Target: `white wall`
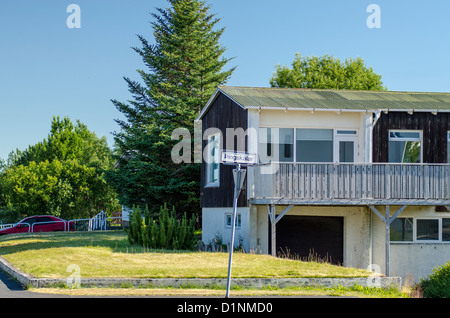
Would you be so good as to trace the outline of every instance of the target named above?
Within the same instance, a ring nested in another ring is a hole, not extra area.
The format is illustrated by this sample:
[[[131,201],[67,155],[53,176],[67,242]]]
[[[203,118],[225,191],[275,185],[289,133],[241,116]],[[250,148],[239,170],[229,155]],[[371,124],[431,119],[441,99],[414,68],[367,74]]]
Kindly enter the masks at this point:
[[[409,279],[414,282],[419,282],[421,278],[424,278],[432,274],[434,268],[450,261],[450,242],[423,243],[417,242],[391,242],[390,247],[390,276],[399,276],[404,279]],[[373,235],[374,239],[373,246],[373,263],[379,265],[383,274],[385,273],[385,234],[386,236],[385,224],[373,213]],[[426,218],[435,218],[450,217],[450,213],[446,212],[436,212],[433,206],[409,206],[397,217]],[[401,207],[392,205],[390,209],[391,216]],[[384,215],[385,211],[385,207],[375,207]]]
[[[214,238],[221,237],[223,244],[229,244],[231,241],[231,227],[226,227],[226,214],[234,212],[231,206],[230,208],[202,208],[202,241],[206,244],[210,244]],[[255,221],[256,214],[254,210],[251,214],[251,209],[246,207],[237,208],[237,213],[241,215],[241,228],[236,227],[235,236],[234,246],[239,246],[239,241],[241,238],[245,250],[248,251],[252,248],[252,237],[256,236],[252,233],[256,232]]]

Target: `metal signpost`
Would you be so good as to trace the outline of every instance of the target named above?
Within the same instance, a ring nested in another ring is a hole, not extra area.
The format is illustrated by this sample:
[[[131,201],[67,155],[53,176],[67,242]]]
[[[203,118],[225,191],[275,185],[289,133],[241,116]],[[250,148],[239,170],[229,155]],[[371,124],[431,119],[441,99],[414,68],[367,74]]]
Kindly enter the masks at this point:
[[[257,164],[257,154],[242,153],[238,152],[222,151],[222,164],[235,165],[237,169],[233,169],[234,183],[234,192],[233,207],[232,222],[231,241],[229,249],[229,260],[227,281],[226,298],[228,298],[230,289],[231,279],[232,258],[233,254],[234,246],[235,230],[237,215],[237,206],[238,198],[244,182],[246,174],[246,169],[240,168],[243,166],[253,165]]]

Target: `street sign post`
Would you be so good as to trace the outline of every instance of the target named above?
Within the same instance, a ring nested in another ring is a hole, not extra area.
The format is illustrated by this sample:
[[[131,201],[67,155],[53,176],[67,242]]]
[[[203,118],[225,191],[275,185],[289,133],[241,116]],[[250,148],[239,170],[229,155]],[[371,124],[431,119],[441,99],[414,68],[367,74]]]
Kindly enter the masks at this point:
[[[237,208],[238,198],[244,182],[246,174],[246,169],[242,169],[241,166],[245,166],[257,164],[257,155],[255,154],[227,151],[222,151],[221,159],[223,164],[235,165],[237,169],[233,169],[234,183],[234,190],[233,207],[232,222],[231,241],[229,249],[229,260],[227,281],[226,298],[230,297],[229,296],[231,281],[232,258],[233,254],[235,235],[235,231],[237,215]]]
[[[240,152],[228,151],[222,151],[222,157],[221,155],[222,163],[227,164],[236,164],[249,165],[256,164],[257,162],[257,156],[256,154]]]

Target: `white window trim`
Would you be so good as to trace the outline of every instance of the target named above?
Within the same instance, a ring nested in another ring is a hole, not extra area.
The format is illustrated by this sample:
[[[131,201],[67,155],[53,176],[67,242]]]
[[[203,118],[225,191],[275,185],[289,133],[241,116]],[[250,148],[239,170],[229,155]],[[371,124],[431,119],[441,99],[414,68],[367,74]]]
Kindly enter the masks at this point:
[[[423,163],[423,131],[421,130],[417,130],[397,129],[389,129],[388,132],[388,142],[391,141],[395,142],[396,141],[419,141],[420,143],[420,163]],[[419,138],[391,138],[390,133],[392,132],[403,132],[410,133],[414,132],[419,133]]]
[[[422,130],[416,130],[398,129],[390,129],[388,130],[389,136],[389,141],[421,141],[422,143]],[[391,132],[410,133],[418,133],[419,135],[419,137],[418,138],[408,137],[401,137],[391,138],[390,134]]]
[[[442,230],[442,224],[443,219],[450,219],[450,214],[449,216],[435,217],[423,217],[417,216],[419,217],[404,216],[398,218],[408,218],[413,219],[413,240],[411,241],[391,241],[391,243],[398,244],[431,244],[429,243],[438,244],[450,244],[450,241],[443,241]],[[417,221],[420,220],[438,220],[438,239],[436,240],[418,240],[417,237]]]
[[[413,220],[414,227],[413,228],[413,237],[415,242],[418,243],[439,243],[443,242],[442,239],[442,216],[441,218],[437,217],[415,217]],[[418,240],[417,237],[417,221],[419,220],[437,220],[438,222],[438,239],[436,240]]]
[[[229,225],[228,222],[228,216],[231,220],[232,218],[232,213],[225,213],[225,221],[224,219],[225,228],[230,228],[232,227],[232,223],[231,225],[232,220],[229,221],[231,221]],[[238,229],[241,228],[242,224],[242,220],[241,213],[237,213],[236,216],[236,227],[234,228]]]
[[[297,144],[296,142],[297,138],[297,129],[327,129],[333,131],[333,162],[330,163],[337,163],[335,151],[336,145],[335,141],[338,136],[343,138],[348,137],[349,140],[354,140],[357,144],[358,148],[358,152],[355,157],[357,160],[353,163],[358,163],[360,160],[360,154],[359,156],[360,148],[360,134],[358,128],[324,127],[304,127],[282,126],[268,126],[264,125],[257,128],[266,128],[279,129],[286,128],[294,130],[293,138],[293,151],[294,157],[292,162],[280,161],[270,161],[273,163],[281,163],[279,164],[288,163],[302,163],[296,160],[296,156]],[[338,133],[338,131],[355,131],[357,134],[352,134]],[[260,149],[259,148],[259,139],[257,145],[257,152],[259,153]],[[274,142],[272,139],[271,143],[274,144]]]
[[[211,172],[209,165],[213,163],[209,162],[211,158],[210,156],[212,143],[211,142],[211,138],[215,136],[218,136],[219,150],[221,146],[220,143],[220,138],[221,134],[220,133],[216,133],[208,136],[207,141],[208,139],[207,148],[207,158],[205,159],[209,160],[206,162],[207,166],[206,173],[206,183],[205,187],[220,187],[220,163],[219,161],[218,170],[218,180],[215,182],[210,182],[211,178],[210,174]]]

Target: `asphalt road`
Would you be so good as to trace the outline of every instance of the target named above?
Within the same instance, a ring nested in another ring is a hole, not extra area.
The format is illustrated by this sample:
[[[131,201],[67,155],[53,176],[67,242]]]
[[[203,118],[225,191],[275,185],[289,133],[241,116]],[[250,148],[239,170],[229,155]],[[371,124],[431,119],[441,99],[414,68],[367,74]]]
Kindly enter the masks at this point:
[[[66,298],[69,296],[61,295],[51,295],[31,292],[24,289],[23,286],[16,281],[10,276],[4,272],[0,270],[0,298],[56,298],[54,297],[62,298]]]

